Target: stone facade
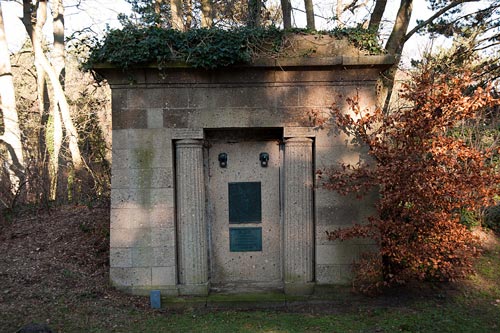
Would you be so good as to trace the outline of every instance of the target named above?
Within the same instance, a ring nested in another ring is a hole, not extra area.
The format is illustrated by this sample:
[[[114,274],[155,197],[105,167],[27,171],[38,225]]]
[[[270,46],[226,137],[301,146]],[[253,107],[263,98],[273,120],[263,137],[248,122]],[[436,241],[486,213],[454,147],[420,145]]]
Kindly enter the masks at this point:
[[[240,175],[238,170],[235,175],[252,181],[252,168],[262,173],[276,169],[275,204],[262,207],[262,221],[254,225],[262,229],[262,247],[268,246],[268,239],[276,243],[275,259],[258,258],[259,252],[240,252],[231,260],[241,260],[230,269],[269,269],[267,265],[272,265],[274,271],[261,275],[270,277],[261,281],[247,281],[237,277],[227,280],[227,289],[243,290],[253,282],[257,288],[267,286],[290,293],[310,293],[315,284],[349,283],[351,262],[361,253],[374,248],[372,242],[365,240],[352,240],[340,243],[327,240],[326,231],[360,222],[371,213],[371,202],[376,195],[363,201],[339,195],[317,186],[314,171],[341,162],[356,162],[367,157],[366,152],[351,145],[348,138],[328,131],[314,129],[308,116],[309,111],[328,112],[333,101],[345,101],[345,97],[359,94],[362,104],[375,105],[376,79],[393,59],[385,56],[364,56],[348,57],[336,56],[325,58],[305,58],[265,61],[255,65],[209,71],[186,68],[169,68],[161,72],[152,68],[138,68],[125,73],[115,69],[99,69],[112,87],[113,131],[110,275],[113,285],[138,294],[145,294],[156,288],[169,295],[202,295],[214,290],[210,280],[219,267],[213,256],[220,247],[229,252],[229,241],[216,238],[214,216],[228,213],[213,213],[219,199],[215,193],[226,191],[227,185],[222,183],[222,190],[208,188],[214,172],[229,172],[237,152],[241,150],[252,151],[252,142],[262,142],[263,149],[272,143],[277,145],[266,170],[253,156],[246,163],[244,154],[238,157],[239,168],[249,168]],[[229,151],[227,171],[219,168],[214,146]],[[267,215],[272,227],[266,228]],[[219,144],[227,133],[227,142]],[[262,177],[262,185],[271,182]],[[228,177],[221,173],[220,182]],[[267,238],[266,231],[275,233]],[[268,214],[266,210],[278,210]],[[222,275],[216,278],[224,282]]]

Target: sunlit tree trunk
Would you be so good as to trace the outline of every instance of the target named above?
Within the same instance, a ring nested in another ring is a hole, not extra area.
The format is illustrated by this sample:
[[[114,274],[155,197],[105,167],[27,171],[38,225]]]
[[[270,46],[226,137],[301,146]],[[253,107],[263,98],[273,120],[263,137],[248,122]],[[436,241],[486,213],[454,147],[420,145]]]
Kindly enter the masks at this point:
[[[160,20],[161,14],[161,5],[163,1],[164,0],[156,0],[154,3],[154,11],[156,16],[155,21],[156,21],[156,25],[157,27],[161,27],[161,18]]]
[[[62,0],[54,0],[52,3],[53,29],[54,42],[52,52],[52,63],[54,68],[55,74],[59,79],[62,88],[64,89],[65,83],[65,52],[64,29],[64,9],[62,4]],[[53,103],[52,107],[53,141],[53,155],[51,159],[52,169],[54,173],[52,178],[51,187],[51,199],[54,200],[56,199],[58,183],[60,183],[59,174],[60,162],[60,154],[63,138],[63,126],[58,103]]]
[[[290,0],[281,0],[282,15],[283,21],[283,25],[284,29],[289,29],[292,27],[291,14],[292,9]]]
[[[371,14],[369,24],[369,28],[374,30],[375,32],[379,29],[382,18],[387,4],[387,0],[376,0],[374,9],[372,13]]]
[[[200,0],[201,6],[201,27],[204,28],[209,28],[212,26],[213,22],[212,4],[211,0]]]
[[[58,105],[62,121],[66,130],[66,134],[68,138],[68,144],[71,155],[73,166],[77,172],[83,168],[83,162],[78,144],[78,135],[70,115],[70,109],[66,99],[63,87],[61,84],[59,76],[54,67],[49,61],[44,52],[42,46],[42,35],[41,30],[45,23],[47,18],[47,5],[46,1],[38,1],[37,4],[38,5],[36,17],[36,23],[32,33],[32,41],[35,59],[35,61],[43,70],[47,76],[51,84],[53,91],[53,105]],[[29,0],[24,0],[23,3],[26,7],[31,5]],[[22,20],[25,22],[26,18]]]
[[[21,184],[24,172],[24,161],[18,115],[16,107],[15,92],[11,68],[10,57],[6,40],[4,25],[3,20],[2,7],[0,3],[0,111],[2,115],[3,125],[3,132],[0,136],[0,141],[5,147],[8,153],[7,161],[9,169],[9,174],[12,187],[11,187],[13,194],[17,193]]]
[[[47,148],[47,141],[50,112],[50,103],[45,72],[38,61],[34,61],[34,65],[36,74],[37,96],[37,102],[40,119],[40,124],[38,132],[38,161],[36,168],[37,174],[33,177],[38,177],[43,183],[43,190],[39,192],[40,197],[37,198],[46,203],[51,196],[51,187],[54,180],[53,173],[52,166],[50,162],[51,156]],[[35,29],[36,19],[33,14],[32,1],[28,0],[23,0],[23,16],[21,20],[31,41],[38,39],[43,27]],[[32,177],[28,173],[27,177]],[[29,179],[28,184],[32,181]]]
[[[343,12],[343,4],[342,0],[337,0],[336,9],[336,15],[337,27],[342,27],[343,25],[342,21],[341,20],[341,16]]]
[[[171,25],[173,29],[175,29],[183,31],[184,29],[183,17],[182,0],[170,0],[171,14]]]
[[[193,15],[192,0],[184,0],[184,4],[185,20],[185,30],[187,30],[191,28],[192,27]]]
[[[307,28],[311,30],[315,30],[315,24],[314,11],[313,4],[312,0],[304,0],[306,14]]]
[[[413,5],[413,0],[401,0],[400,7],[399,7],[393,29],[385,47],[387,52],[395,56],[395,64],[384,73],[381,78],[379,84],[379,88],[378,105],[386,112],[388,112],[390,100],[392,95],[392,91],[395,83],[395,78],[405,41],[407,32],[411,17]]]

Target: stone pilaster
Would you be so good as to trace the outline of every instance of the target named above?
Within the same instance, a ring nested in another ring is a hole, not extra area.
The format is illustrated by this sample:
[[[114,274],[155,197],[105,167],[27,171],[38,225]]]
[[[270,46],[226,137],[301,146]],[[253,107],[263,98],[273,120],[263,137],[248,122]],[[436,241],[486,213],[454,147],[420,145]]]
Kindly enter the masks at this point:
[[[199,295],[208,293],[208,264],[207,231],[205,212],[205,192],[203,166],[203,151],[202,140],[185,139],[176,142],[176,151],[177,221],[179,269],[179,290],[181,294],[194,294]]]
[[[312,149],[313,139],[303,137],[301,138],[290,138],[285,141],[284,192],[284,272],[285,292],[295,294],[306,294],[313,292],[314,266],[313,194],[313,174]]]

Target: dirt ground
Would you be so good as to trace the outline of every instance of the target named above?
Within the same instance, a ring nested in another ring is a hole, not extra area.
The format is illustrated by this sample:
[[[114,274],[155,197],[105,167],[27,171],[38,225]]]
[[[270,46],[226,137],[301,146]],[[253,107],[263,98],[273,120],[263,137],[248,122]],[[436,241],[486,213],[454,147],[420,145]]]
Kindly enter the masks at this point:
[[[64,310],[70,312],[93,308],[98,312],[107,307],[117,309],[123,308],[125,312],[131,308],[145,309],[148,305],[146,298],[132,297],[119,292],[109,286],[108,264],[109,248],[109,208],[98,208],[90,209],[84,206],[67,206],[48,211],[29,211],[6,221],[0,225],[0,332],[13,332],[22,326],[31,322],[42,322],[50,324],[54,316],[65,316]],[[92,320],[92,314],[83,314],[82,320]]]

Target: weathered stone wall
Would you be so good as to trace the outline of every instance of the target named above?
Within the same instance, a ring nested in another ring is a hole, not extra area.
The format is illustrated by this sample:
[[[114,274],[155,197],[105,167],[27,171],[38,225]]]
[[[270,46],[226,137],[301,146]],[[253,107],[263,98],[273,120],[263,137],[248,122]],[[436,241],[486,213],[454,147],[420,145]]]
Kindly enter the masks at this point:
[[[295,60],[283,67],[275,61],[254,66],[207,71],[184,68],[170,68],[161,73],[156,69],[135,69],[125,73],[112,69],[100,69],[112,86],[113,128],[112,200],[111,207],[111,280],[117,286],[139,293],[155,288],[171,294],[178,294],[179,272],[175,209],[175,139],[202,139],[204,130],[230,128],[283,128],[285,138],[303,137],[312,139],[313,168],[318,169],[344,162],[356,162],[367,157],[366,152],[351,145],[349,139],[324,130],[314,130],[307,113],[312,110],[327,112],[333,101],[341,102],[341,107],[346,108],[345,97],[358,94],[363,105],[375,105],[376,80],[380,72],[392,59],[385,57],[362,56],[354,58],[342,57]],[[359,253],[374,247],[369,240],[341,242],[327,241],[325,231],[362,221],[371,212],[368,204],[374,197],[364,202],[315,187],[313,218],[314,241],[312,278],[318,284],[347,283],[350,277],[350,265]]]

